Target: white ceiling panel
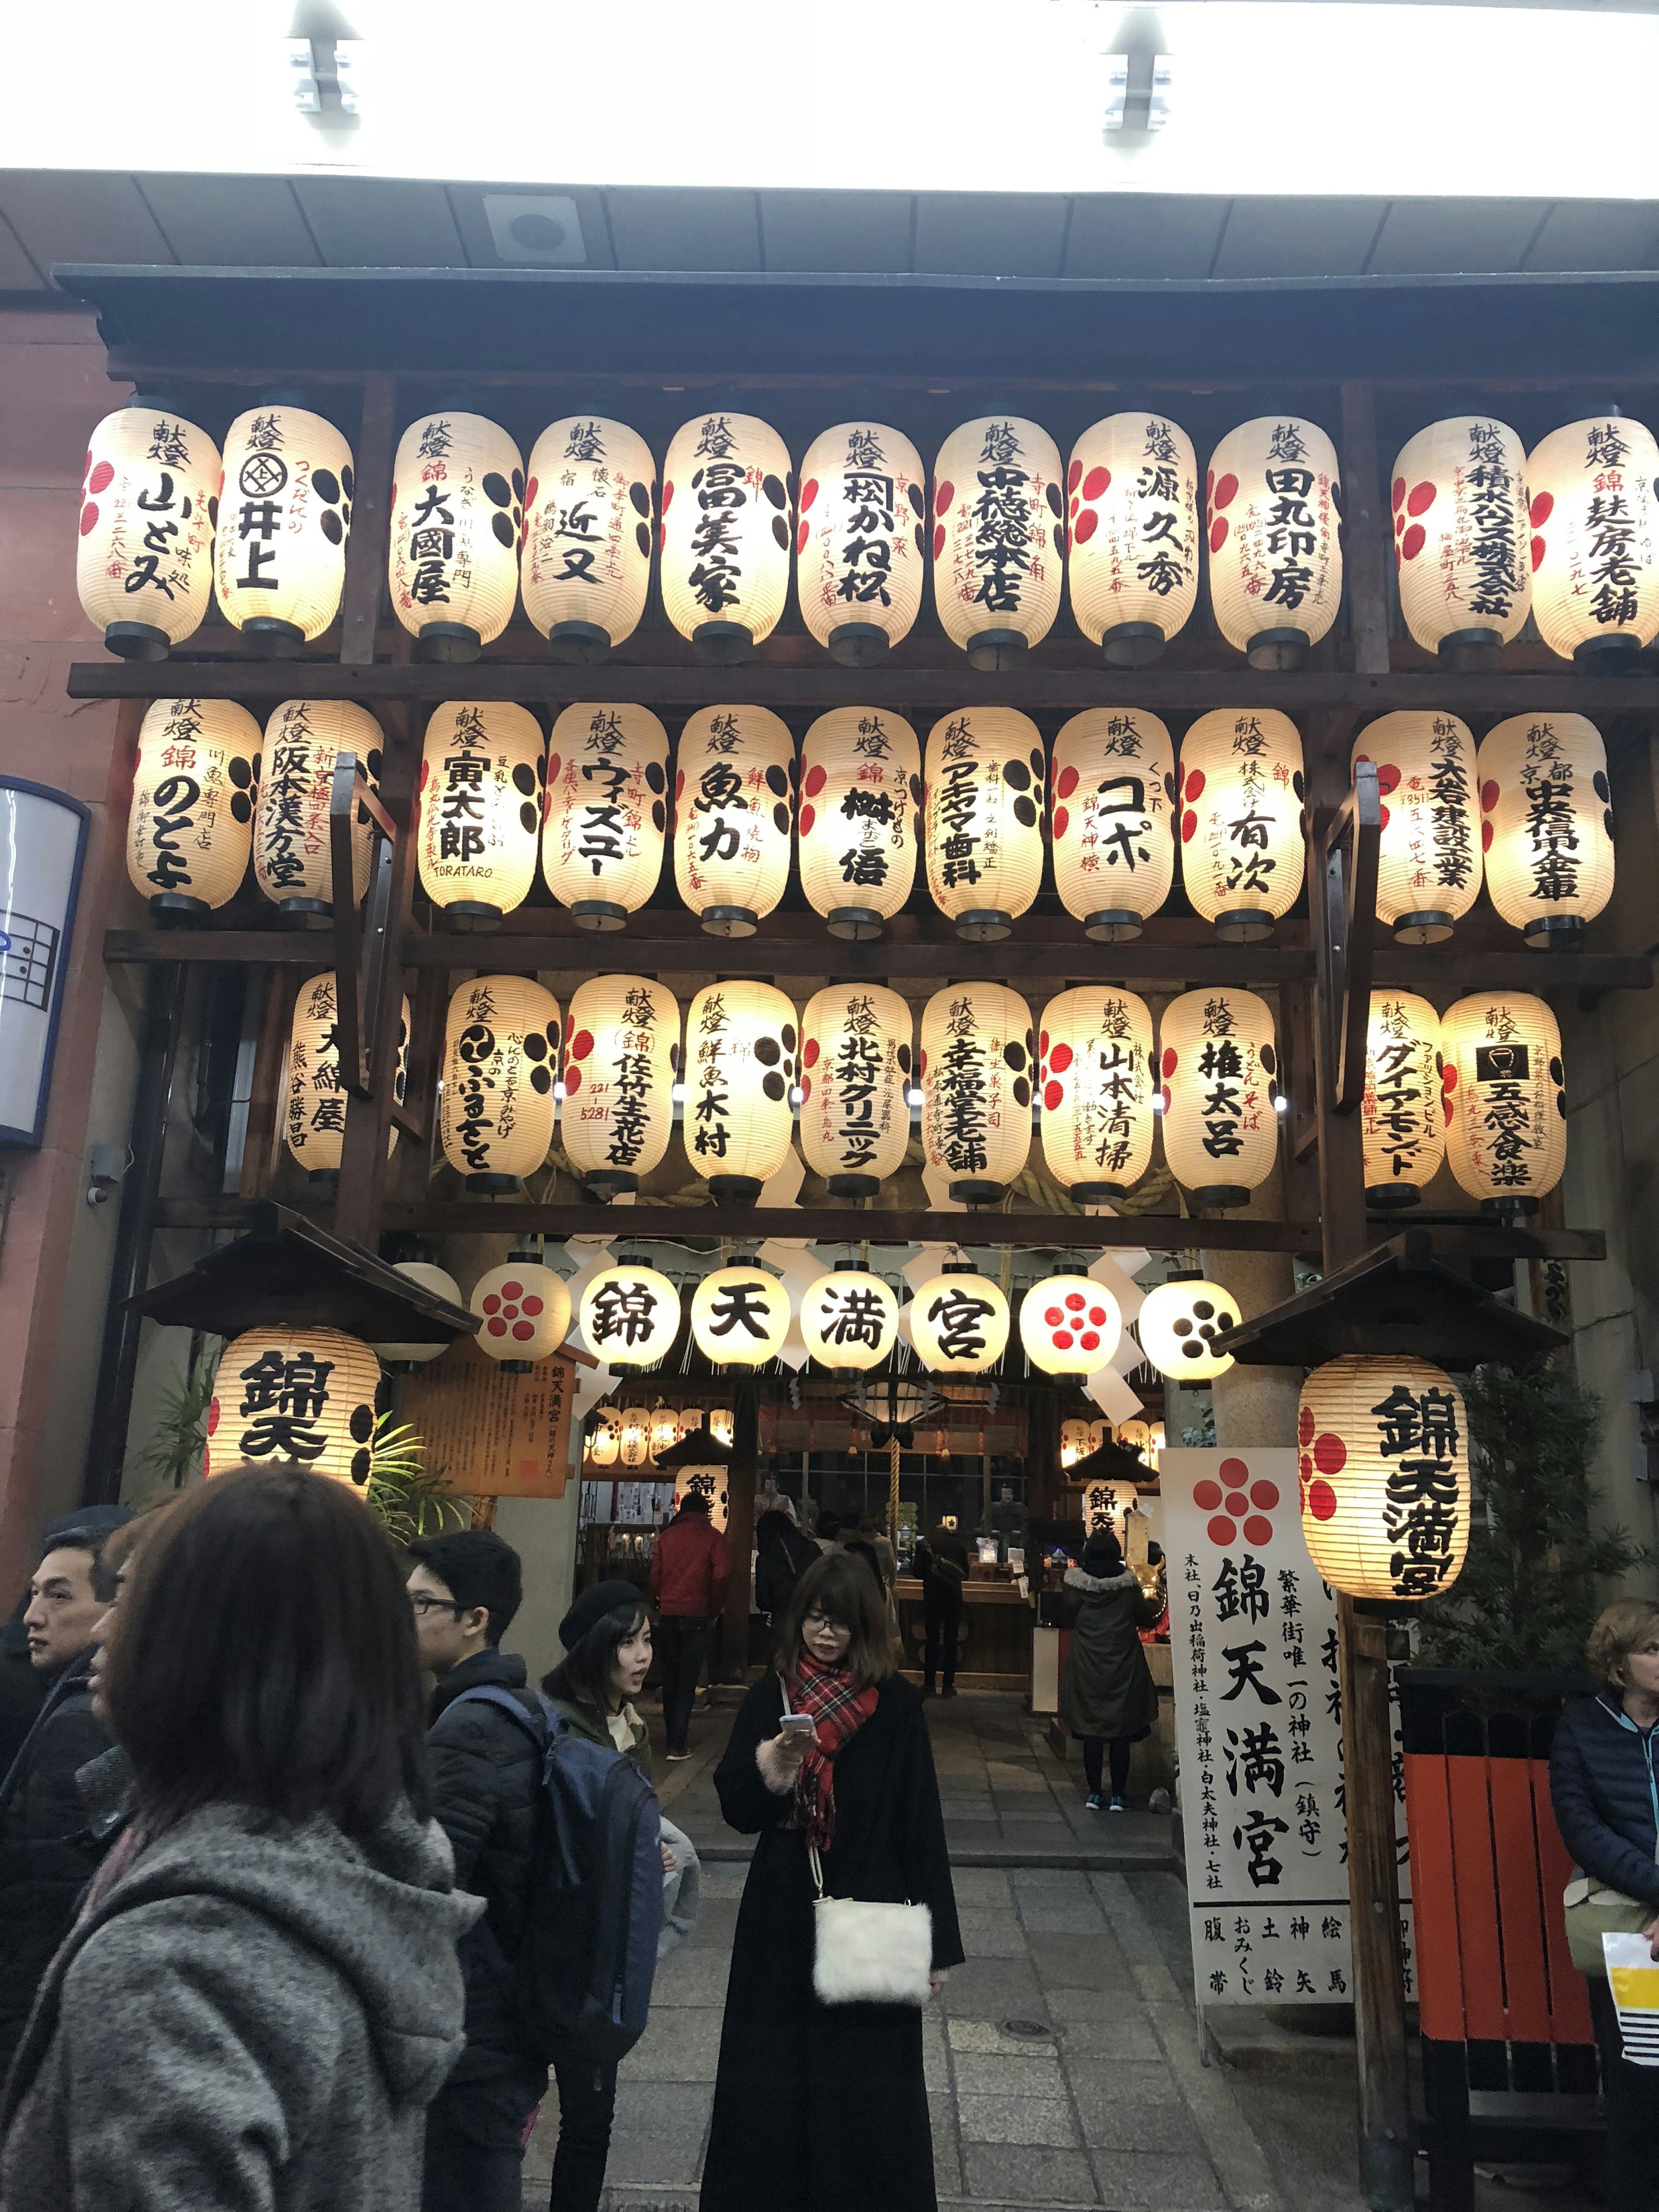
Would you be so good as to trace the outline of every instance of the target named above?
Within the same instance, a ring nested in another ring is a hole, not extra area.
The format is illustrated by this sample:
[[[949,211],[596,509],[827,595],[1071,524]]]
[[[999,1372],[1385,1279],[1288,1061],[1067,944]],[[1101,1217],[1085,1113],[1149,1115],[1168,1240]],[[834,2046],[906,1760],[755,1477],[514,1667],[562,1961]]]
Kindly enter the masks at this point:
[[[1462,201],[1425,198],[1396,200],[1391,206],[1366,273],[1386,275],[1510,272],[1518,269],[1529,243],[1551,205],[1547,200]]]
[[[928,273],[1053,277],[1060,272],[1068,203],[1062,195],[976,194],[920,194],[917,202],[915,270]]]
[[[1201,278],[1207,276],[1230,201],[1204,197],[1106,194],[1079,197],[1074,203],[1063,275],[1072,278]]]
[[[1611,270],[1659,267],[1659,207],[1652,202],[1562,201],[1556,205],[1525,262],[1528,271],[1576,270]]]
[[[188,266],[313,267],[320,261],[289,181],[270,177],[146,174],[138,180],[145,198],[179,261]]]
[[[122,173],[0,172],[0,206],[33,261],[45,273],[55,261],[172,264],[176,258],[131,176]]]
[[[761,266],[756,196],[748,191],[615,189],[605,193],[618,268],[640,270],[753,270]]]
[[[913,200],[906,194],[848,191],[836,192],[763,192],[760,202],[766,268],[775,271],[849,273],[908,271]]]
[[[0,291],[36,290],[44,289],[45,280],[28,258],[9,224],[0,219]]]
[[[1379,199],[1336,198],[1310,201],[1265,198],[1235,199],[1212,272],[1217,277],[1291,277],[1359,274],[1363,270],[1389,203]]]
[[[467,265],[465,250],[442,184],[360,178],[302,178],[293,186],[327,264],[333,267],[440,267]]]

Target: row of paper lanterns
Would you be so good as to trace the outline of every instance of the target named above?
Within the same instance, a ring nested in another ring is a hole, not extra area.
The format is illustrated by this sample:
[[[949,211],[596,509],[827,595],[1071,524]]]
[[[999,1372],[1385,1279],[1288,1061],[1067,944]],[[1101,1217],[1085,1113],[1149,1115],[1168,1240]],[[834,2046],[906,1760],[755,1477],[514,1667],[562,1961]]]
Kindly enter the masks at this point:
[[[1048,846],[1060,899],[1093,940],[1131,940],[1170,896],[1177,847],[1191,902],[1229,942],[1265,937],[1301,894],[1306,856],[1303,751],[1295,725],[1276,710],[1216,710],[1194,720],[1176,750],[1162,720],[1144,710],[1090,708],[1060,727],[1049,760],[1035,722],[1007,707],[968,708],[939,720],[922,750],[904,719],[872,708],[838,708],[813,722],[797,759],[788,726],[764,707],[711,707],[686,721],[672,773],[663,724],[640,705],[573,704],[544,738],[534,716],[516,703],[450,702],[435,710],[424,733],[418,837],[420,884],[453,928],[491,928],[526,898],[537,873],[581,926],[617,930],[655,893],[671,823],[678,895],[711,933],[750,934],[782,900],[796,849],[804,893],[836,936],[871,939],[907,903],[921,852],[933,902],[969,940],[1003,938],[1037,897]],[[1615,873],[1606,750],[1596,727],[1580,714],[1511,717],[1475,745],[1466,724],[1449,714],[1400,711],[1372,722],[1354,742],[1352,763],[1374,763],[1383,799],[1377,913],[1403,942],[1440,942],[1474,903],[1484,877],[1500,916],[1535,945],[1571,943],[1607,904]],[[241,885],[251,853],[257,886],[287,920],[317,921],[331,910],[329,805],[337,755],[350,749],[378,780],[382,732],[372,714],[349,702],[288,701],[264,729],[234,702],[172,698],[151,705],[141,729],[128,838],[130,878],[160,913],[193,916],[226,904]],[[354,890],[367,888],[372,830],[362,810],[354,831]]]
[[[506,629],[521,591],[526,616],[565,659],[600,659],[639,625],[656,549],[672,624],[714,663],[747,659],[783,615],[793,556],[801,615],[812,635],[847,665],[872,665],[913,627],[930,557],[940,624],[976,667],[1005,668],[1041,641],[1057,618],[1066,578],[1077,624],[1117,665],[1145,665],[1192,616],[1203,545],[1218,629],[1257,667],[1297,666],[1337,618],[1342,588],[1340,465],[1328,433],[1297,416],[1260,416],[1231,430],[1212,453],[1202,494],[1193,441],[1175,422],[1145,411],[1107,416],[1083,433],[1066,463],[1042,426],[1019,416],[979,417],[953,430],[936,457],[930,495],[915,446],[890,425],[845,422],[822,432],[804,456],[798,488],[785,441],[757,416],[711,413],[683,425],[668,446],[659,497],[651,451],[631,428],[607,418],[568,416],[544,429],[525,466],[511,435],[486,416],[434,409],[404,430],[394,463],[387,580],[395,616],[433,659],[469,659]],[[293,652],[328,629],[340,607],[354,485],[350,447],[331,422],[276,396],[232,423],[222,457],[207,434],[152,398],[139,395],[94,430],[83,479],[78,579],[83,609],[116,653],[156,658],[195,633],[215,592],[227,621],[276,652]],[[1581,659],[1645,647],[1659,630],[1659,450],[1644,426],[1613,415],[1558,428],[1528,455],[1509,425],[1478,416],[1448,418],[1418,431],[1395,459],[1390,501],[1401,609],[1418,643],[1462,660],[1494,653],[1519,633],[1530,610],[1552,650]]]

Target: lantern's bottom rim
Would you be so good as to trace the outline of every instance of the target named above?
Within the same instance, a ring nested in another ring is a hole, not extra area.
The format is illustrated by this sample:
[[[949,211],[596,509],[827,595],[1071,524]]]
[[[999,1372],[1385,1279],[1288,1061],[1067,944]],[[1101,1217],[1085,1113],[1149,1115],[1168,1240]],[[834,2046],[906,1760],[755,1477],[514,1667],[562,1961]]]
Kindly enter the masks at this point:
[[[212,910],[208,902],[192,895],[175,891],[152,894],[148,902],[151,915],[161,927],[189,926]]]
[[[760,1194],[763,1186],[761,1179],[754,1176],[732,1174],[708,1177],[709,1195],[715,1205],[752,1205]]]
[[[1367,1206],[1374,1211],[1401,1211],[1421,1203],[1422,1191],[1415,1186],[1391,1183],[1366,1187],[1364,1195]]]
[[[264,658],[284,660],[298,658],[306,642],[305,632],[297,625],[281,618],[258,617],[248,619],[240,625],[243,635],[264,647]]]
[[[482,1171],[467,1175],[464,1179],[467,1190],[481,1194],[501,1194],[517,1191],[520,1186],[520,1179],[514,1176],[492,1171]]]
[[[106,625],[104,635],[105,648],[118,657],[131,660],[157,663],[168,659],[172,642],[167,633],[155,625],[132,621],[120,621]]]
[[[1241,909],[1221,913],[1216,917],[1214,927],[1218,941],[1230,944],[1252,944],[1264,941],[1273,936],[1276,924],[1273,917],[1261,909]]]
[[[1070,1187],[1066,1194],[1074,1203],[1084,1206],[1108,1202],[1126,1196],[1129,1187],[1120,1183],[1102,1182],[1080,1183]],[[1056,1273],[1066,1271],[1058,1267],[1052,1271]],[[1079,1273],[1086,1273],[1086,1269],[1078,1269]]]
[[[956,917],[954,926],[957,938],[968,942],[988,943],[1003,941],[1012,933],[1013,916],[1003,909],[969,909]]]
[[[875,909],[863,907],[839,907],[830,910],[826,917],[827,933],[842,942],[872,942],[882,938],[884,927],[884,917]]]
[[[842,623],[830,631],[826,646],[831,660],[840,665],[859,669],[880,665],[887,659],[891,642],[887,632],[874,623]]]
[[[640,1179],[636,1170],[605,1168],[588,1170],[584,1176],[585,1188],[591,1193],[606,1200],[617,1194],[637,1192]]]
[[[594,665],[608,659],[613,647],[610,633],[600,625],[574,620],[554,623],[546,633],[550,655],[556,664],[564,665]]]
[[[1230,1210],[1248,1205],[1250,1194],[1249,1188],[1243,1186],[1222,1184],[1194,1188],[1188,1194],[1194,1208],[1209,1211]]]
[[[1547,915],[1528,921],[1523,933],[1523,942],[1529,949],[1571,952],[1580,949],[1586,928],[1584,918],[1575,915]]]
[[[1448,911],[1430,909],[1402,914],[1396,917],[1392,926],[1396,942],[1407,945],[1431,945],[1444,942],[1453,935],[1454,918]]]
[[[861,1199],[878,1195],[881,1187],[880,1180],[873,1176],[854,1172],[832,1174],[826,1179],[826,1189],[830,1195],[842,1198]]]
[[[1437,642],[1437,653],[1455,672],[1477,672],[1495,666],[1501,654],[1504,637],[1499,630],[1479,626],[1449,633]]]
[[[629,918],[629,909],[616,902],[595,900],[574,902],[568,909],[576,927],[593,933],[611,933],[625,929]]]
[[[330,927],[331,921],[331,903],[326,901],[310,897],[295,897],[277,902],[277,917],[281,926],[298,929],[321,930]]]
[[[1162,656],[1167,642],[1165,633],[1158,624],[1147,623],[1131,623],[1115,625],[1105,629],[1101,641],[1103,658],[1109,665],[1135,668],[1150,665]]]
[[[307,1170],[307,1181],[313,1189],[319,1191],[337,1190],[340,1180],[341,1170],[337,1168],[324,1168]]]
[[[704,665],[723,666],[741,665],[755,659],[757,641],[748,626],[726,621],[712,621],[700,624],[692,631],[690,640],[697,658]]]
[[[1642,642],[1636,632],[1620,631],[1582,641],[1573,647],[1571,656],[1574,662],[1593,662],[1605,658],[1622,659],[1633,658],[1642,651]]]
[[[1030,642],[1023,632],[1008,629],[994,629],[975,633],[969,637],[965,649],[969,665],[977,672],[990,673],[1005,672],[1023,665],[1030,651]]]
[[[442,908],[442,919],[447,928],[455,933],[483,933],[499,930],[503,918],[503,909],[484,902],[456,901]]]
[[[952,1201],[969,1206],[999,1205],[1006,1194],[1006,1184],[985,1179],[967,1178],[952,1181],[948,1187],[948,1194]],[[969,1264],[966,1272],[978,1272]],[[941,1272],[951,1272],[948,1267]]]
[[[417,634],[415,658],[425,665],[463,665],[475,661],[481,656],[482,641],[479,632],[468,624],[441,622],[425,623]]]
[[[1482,1213],[1498,1218],[1517,1218],[1532,1215],[1539,1211],[1539,1199],[1527,1194],[1497,1198],[1489,1196],[1480,1200]]]
[[[1111,944],[1128,943],[1139,939],[1143,933],[1144,918],[1133,909],[1101,909],[1089,914],[1083,918],[1085,937],[1091,942]]]
[[[758,917],[754,910],[740,907],[721,905],[702,909],[699,918],[702,928],[708,933],[726,938],[746,938],[756,934],[758,928]]]
[[[1246,645],[1246,663],[1254,669],[1273,672],[1294,672],[1304,668],[1312,641],[1305,631],[1291,626],[1264,629],[1251,636]]]

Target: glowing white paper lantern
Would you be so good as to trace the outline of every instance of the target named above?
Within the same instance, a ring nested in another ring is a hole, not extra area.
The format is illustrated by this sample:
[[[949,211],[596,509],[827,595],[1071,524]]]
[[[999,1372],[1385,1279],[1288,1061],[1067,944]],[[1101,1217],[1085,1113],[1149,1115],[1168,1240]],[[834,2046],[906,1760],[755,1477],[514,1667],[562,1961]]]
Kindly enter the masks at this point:
[[[440,1136],[446,1158],[474,1192],[495,1193],[510,1190],[544,1164],[553,1139],[560,1035],[559,1007],[550,994],[532,979],[516,975],[481,975],[460,985],[451,996],[446,1024],[444,1075],[439,1102]]]
[[[284,1085],[283,1137],[293,1158],[315,1179],[337,1176],[342,1164],[348,1092],[339,1066],[336,974],[327,969],[301,985],[292,1017]],[[405,1098],[410,1017],[409,1000],[402,999],[393,1091],[399,1106]],[[398,1132],[395,1122],[387,1132],[387,1157],[395,1150]]]
[[[129,878],[158,916],[197,916],[225,905],[241,887],[250,856],[262,742],[259,726],[246,709],[229,701],[173,699],[155,701],[146,711],[139,735],[128,829]]]
[[[516,443],[500,425],[481,415],[460,410],[434,409],[417,419],[404,432],[394,458],[389,566],[390,596],[395,617],[417,641],[417,658],[434,663],[468,663],[505,630],[516,605],[526,485]]]
[[[1079,1206],[1102,1204],[1123,1197],[1143,1177],[1150,1165],[1157,1091],[1151,1011],[1140,998],[1116,987],[1086,986],[1058,994],[1044,1009],[1039,1039],[1039,1078],[1044,1161],[1055,1180]]]
[[[940,912],[954,921],[958,937],[972,942],[997,941],[1011,934],[1013,921],[1030,909],[1042,883],[1045,757],[1036,724],[1016,709],[969,707],[939,720],[928,735],[926,758],[925,844],[929,890]]]
[[[1441,1019],[1441,1046],[1446,1098],[1448,1158],[1458,1185],[1491,1212],[1514,1216],[1535,1212],[1539,1200],[1557,1186],[1564,1169],[1566,1144],[1566,1107],[1560,1033],[1553,1014],[1546,1001],[1528,994],[1482,993],[1455,1001]]]
[[[714,1270],[698,1283],[691,1298],[690,1325],[694,1341],[712,1364],[754,1366],[776,1357],[790,1328],[791,1311],[788,1292],[781,1282],[762,1267],[735,1265]]]
[[[649,588],[656,477],[654,464],[646,441],[625,424],[605,418],[580,416],[559,419],[543,431],[530,455],[520,581],[526,614],[549,641],[555,660],[566,665],[601,661],[637,629]]]
[[[1232,1355],[1216,1352],[1213,1338],[1237,1325],[1240,1312],[1231,1294],[1195,1272],[1175,1273],[1146,1295],[1135,1322],[1135,1330],[1146,1357],[1161,1373],[1176,1382],[1188,1383],[1212,1379],[1234,1365]]]
[[[1370,994],[1364,1090],[1361,1107],[1364,1169],[1367,1203],[1377,1210],[1401,1208],[1417,1204],[1444,1161],[1445,1144],[1439,1018],[1430,1002],[1412,994],[1392,991]]]
[[[1443,942],[1478,897],[1482,872],[1481,846],[1476,833],[1475,753],[1470,732],[1458,717],[1438,712],[1401,712],[1383,716],[1366,727],[1354,743],[1352,765],[1369,760],[1376,765],[1382,812],[1376,904],[1378,920],[1393,927],[1397,941],[1410,945]]]
[[[370,787],[379,787],[383,738],[380,724],[367,709],[346,701],[290,700],[279,706],[267,725],[253,836],[254,874],[259,891],[276,904],[282,920],[302,927],[324,927],[332,913],[333,884],[329,817],[337,757],[349,750],[365,769]],[[360,904],[368,888],[374,832],[368,817],[360,802],[352,824],[353,902]]]
[[[808,1167],[825,1177],[830,1195],[852,1198],[873,1197],[902,1165],[909,1139],[908,1083],[912,1064],[912,1018],[908,1003],[892,990],[872,983],[830,985],[810,999],[801,1016],[800,1129],[802,1150]]]
[[[609,1195],[633,1191],[665,1156],[672,1131],[672,1088],[680,1063],[680,1014],[677,1000],[659,982],[638,976],[605,974],[583,982],[569,1001],[561,1126],[564,1153],[590,1189]]]
[[[1108,416],[1085,431],[1073,447],[1067,471],[1070,597],[1073,614],[1085,635],[1102,646],[1109,665],[1131,667],[1150,665],[1190,617],[1196,599],[1200,551],[1196,460],[1191,440],[1174,422],[1143,410]]]
[[[1616,669],[1659,634],[1659,447],[1647,427],[1629,418],[1602,416],[1566,425],[1547,436],[1528,459],[1533,611],[1540,634],[1553,651],[1589,665]]]
[[[281,395],[273,394],[234,420],[227,435],[215,553],[216,593],[227,620],[274,658],[290,658],[330,628],[339,611],[355,487],[350,447],[332,422]]]
[[[1060,1426],[1060,1462],[1063,1468],[1068,1468],[1088,1454],[1090,1448],[1090,1423],[1076,1417],[1062,1420]]]
[[[1166,1163],[1176,1180],[1189,1189],[1194,1206],[1207,1210],[1240,1206],[1272,1171],[1277,1158],[1279,1119],[1275,1108],[1277,1061],[1272,1009],[1258,994],[1231,987],[1213,987],[1178,995],[1165,1006],[1160,1027],[1160,1063],[1164,1099],[1163,1126]]]
[[[1455,1583],[1466,1554],[1470,1510],[1467,1414],[1461,1393],[1449,1375],[1423,1361],[1402,1355],[1340,1357],[1311,1371],[1302,1389],[1298,1418],[1302,1530],[1316,1571],[1334,1588],[1352,1597],[1399,1601],[1433,1597]]]
[[[1030,1147],[1031,1081],[1035,1068],[1036,1040],[1028,1005],[1020,995],[999,984],[968,982],[949,987],[930,998],[921,1017],[920,1069],[924,1086],[921,1130],[927,1163],[935,1172],[950,1176],[949,1194],[957,1203],[996,1204],[1025,1166]]]
[[[911,629],[920,605],[925,568],[925,471],[916,449],[902,433],[881,423],[843,422],[821,433],[809,447],[802,463],[797,540],[797,591],[801,613],[810,632],[839,665],[855,667],[878,666]]]
[[[471,1300],[471,1310],[482,1319],[476,1340],[482,1350],[508,1372],[527,1372],[537,1363],[551,1356],[563,1342],[570,1325],[573,1307],[564,1281],[555,1271],[521,1255],[511,1255],[505,1264],[486,1271],[475,1284]]]
[[[1524,625],[1531,601],[1525,453],[1513,429],[1492,419],[1459,416],[1428,425],[1405,445],[1395,461],[1391,496],[1401,607],[1413,639],[1458,669],[1487,666]]]
[[[1175,758],[1170,734],[1159,718],[1137,709],[1095,708],[1071,717],[1056,735],[1051,776],[1051,840],[1056,888],[1068,912],[1084,922],[1085,937],[1098,943],[1129,942],[1140,935],[1145,920],[1159,912],[1170,895],[1175,867]]]
[[[1535,949],[1574,950],[1582,945],[1585,925],[1601,913],[1612,896],[1616,870],[1606,750],[1596,727],[1581,714],[1549,716],[1518,716],[1499,723],[1482,739],[1476,758],[1487,883],[1493,906],[1505,922],[1522,932],[1526,943]]]
[[[776,626],[787,597],[793,528],[793,477],[787,448],[774,428],[752,416],[724,413],[697,417],[676,432],[665,460],[661,526],[661,584],[667,618],[707,663],[724,666],[748,660]]]
[[[594,1356],[615,1368],[645,1368],[654,1364],[667,1354],[678,1334],[681,1316],[680,1297],[673,1284],[659,1272],[643,1264],[621,1263],[599,1270],[587,1280],[580,1302],[579,1327],[586,1346]]]
[[[1121,1311],[1110,1292],[1082,1273],[1054,1274],[1031,1285],[1024,1293],[1019,1316],[1022,1346],[1034,1366],[1047,1375],[1087,1375],[1109,1364],[1121,1335]]]
[[[136,393],[125,406],[100,421],[88,441],[79,511],[76,580],[81,605],[88,620],[102,630],[106,649],[122,658],[158,661],[197,630],[206,614],[212,587],[212,544],[222,465],[220,453],[206,433],[156,398]]]
[[[868,941],[881,936],[884,921],[901,911],[911,893],[921,833],[921,759],[915,732],[903,718],[866,707],[833,709],[813,722],[803,738],[798,829],[801,886],[811,907],[827,919],[830,935],[849,941]]]
[[[799,1042],[793,1003],[768,983],[731,980],[705,988],[692,1000],[686,1025],[684,1125],[685,1150],[693,1170],[707,1178],[715,1202],[750,1202],[790,1156],[793,1122],[788,1092],[797,1079]]]
[[[689,718],[680,735],[675,773],[674,863],[678,894],[708,933],[728,937],[750,936],[778,904],[788,884],[793,818],[793,742],[786,723],[770,710],[757,707],[714,707]]]
[[[538,846],[544,749],[540,726],[524,707],[508,702],[451,702],[436,708],[426,729],[422,769],[418,858],[420,886],[452,929],[489,929],[523,902],[533,883]]]
[[[650,1418],[648,1409],[641,1404],[624,1407],[621,1414],[619,1464],[631,1469],[642,1468],[650,1463]]]
[[[210,1479],[246,1461],[259,1464],[297,1463],[316,1474],[363,1487],[370,1476],[380,1370],[372,1348],[356,1338],[325,1327],[266,1324],[245,1332],[226,1346],[219,1357],[208,1414],[205,1474]]]
[[[969,1266],[949,1267],[918,1287],[909,1308],[912,1344],[926,1368],[935,1373],[964,1374],[982,1372],[998,1364],[1006,1346],[1011,1325],[1008,1302],[999,1285]]]
[[[613,1407],[600,1407],[593,1414],[584,1455],[597,1467],[613,1467],[620,1462],[622,1425],[620,1412]]]
[[[981,417],[961,425],[945,441],[935,462],[933,489],[935,600],[939,620],[951,641],[964,649],[974,668],[992,672],[1018,665],[1049,631],[1059,611],[1066,561],[1061,459],[1052,438],[1037,424],[1021,417]]]
[[[843,1262],[811,1284],[801,1297],[799,1318],[803,1339],[811,1358],[836,1375],[865,1372],[878,1366],[890,1354],[896,1342],[898,1306],[896,1294],[884,1280],[854,1262]]]
[[[1293,416],[1263,416],[1239,425],[1214,449],[1206,478],[1206,518],[1212,605],[1221,633],[1256,668],[1279,671],[1299,668],[1338,617],[1342,595],[1341,489],[1337,453],[1328,435],[1314,422]]]
[[[1287,717],[1275,710],[1229,711],[1206,713],[1190,726],[1181,745],[1182,876],[1188,897],[1223,942],[1248,943],[1265,939],[1298,897],[1302,887],[1305,859],[1303,758],[1300,736]]]
[[[637,705],[585,702],[566,708],[552,726],[546,771],[546,804],[541,848],[543,873],[549,888],[579,927],[596,932],[618,931],[649,900],[659,881],[667,812],[667,738],[662,724],[652,712]]]
[[[416,1341],[377,1344],[371,1347],[384,1367],[393,1372],[411,1372],[442,1355],[448,1348],[447,1341]],[[446,1270],[426,1261],[394,1262],[394,1270],[438,1297],[460,1308],[465,1305],[457,1282]]]

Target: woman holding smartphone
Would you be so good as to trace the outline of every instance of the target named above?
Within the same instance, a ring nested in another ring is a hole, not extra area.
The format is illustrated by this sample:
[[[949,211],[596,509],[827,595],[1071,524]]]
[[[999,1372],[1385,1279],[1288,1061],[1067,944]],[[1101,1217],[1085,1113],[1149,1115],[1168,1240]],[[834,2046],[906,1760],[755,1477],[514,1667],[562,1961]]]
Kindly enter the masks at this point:
[[[897,2003],[823,2004],[813,1991],[814,1917],[810,1847],[818,1847],[827,1895],[928,1906],[932,1920],[933,1994],[963,1955],[930,1741],[920,1694],[894,1673],[881,1593],[865,1561],[831,1553],[806,1570],[783,1618],[775,1665],[748,1692],[714,1778],[726,1824],[758,1839],[739,1911],[726,2004],[711,2133],[702,2189],[702,2212],[806,2212],[823,2205],[883,2207],[883,2212],[934,2212],[936,2202],[919,2006]],[[855,2112],[847,2104],[848,2083],[856,2083]]]

